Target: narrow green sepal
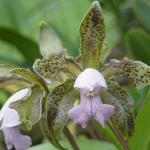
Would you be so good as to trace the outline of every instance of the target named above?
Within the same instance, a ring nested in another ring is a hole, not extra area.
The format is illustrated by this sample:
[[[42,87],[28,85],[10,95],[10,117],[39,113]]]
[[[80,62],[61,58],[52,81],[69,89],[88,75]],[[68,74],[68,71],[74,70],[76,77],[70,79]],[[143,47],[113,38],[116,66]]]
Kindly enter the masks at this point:
[[[101,8],[99,4],[100,3],[96,1],[94,2],[93,2],[90,8],[87,13],[83,19],[79,29],[81,40],[80,48],[82,56],[83,64],[83,69],[90,68],[98,69],[100,58],[102,52],[104,39],[105,37],[105,27],[104,20],[102,14]]]
[[[49,27],[48,26],[47,24],[43,22],[40,27],[40,32],[39,41],[40,51],[43,56],[44,57],[48,55],[50,55],[55,52],[55,53],[58,52],[62,51],[63,49],[62,44],[59,38],[55,32]]]

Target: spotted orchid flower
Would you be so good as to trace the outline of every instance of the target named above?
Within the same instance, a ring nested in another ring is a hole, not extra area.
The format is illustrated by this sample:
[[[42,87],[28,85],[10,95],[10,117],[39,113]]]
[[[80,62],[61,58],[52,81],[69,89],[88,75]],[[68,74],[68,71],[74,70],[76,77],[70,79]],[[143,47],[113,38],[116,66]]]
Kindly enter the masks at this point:
[[[100,97],[100,92],[106,90],[107,88],[107,86],[104,78],[101,74],[101,73],[94,69],[88,68],[89,69],[85,69],[77,78],[74,84],[74,88],[75,88],[80,91],[81,97],[81,102],[78,106],[74,107],[70,110],[69,110],[68,114],[71,119],[73,119],[74,123],[80,124],[84,128],[86,127],[88,122],[91,119],[89,118],[93,118],[96,120],[104,127],[104,124],[107,119],[112,115],[114,110],[114,106],[106,104],[103,104]]]
[[[5,140],[7,147],[7,149],[12,149],[12,148],[14,144],[15,149],[18,150],[24,150],[28,148],[32,143],[31,142],[31,138],[28,136],[22,135],[19,130],[19,125],[22,123],[19,120],[19,115],[16,110],[9,108],[9,104],[12,102],[14,102],[19,100],[26,96],[29,90],[28,88],[24,89],[23,89],[17,92],[7,100],[7,101],[2,108],[0,112],[0,122],[2,119],[2,127],[1,125],[0,130],[3,130],[5,136]]]

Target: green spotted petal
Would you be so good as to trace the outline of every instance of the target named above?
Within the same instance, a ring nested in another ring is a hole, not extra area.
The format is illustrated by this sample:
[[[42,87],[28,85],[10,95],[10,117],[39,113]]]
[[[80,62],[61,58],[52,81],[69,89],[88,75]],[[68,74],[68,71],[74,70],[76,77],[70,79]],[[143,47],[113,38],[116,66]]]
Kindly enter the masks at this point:
[[[10,72],[12,69],[17,68],[19,67],[9,64],[0,64],[0,77],[1,77]]]
[[[47,105],[47,117],[48,127],[50,131],[51,131],[54,136],[56,136],[61,132],[65,125],[68,119],[68,112],[73,106],[76,99],[79,98],[79,92],[74,89],[73,88],[74,80],[72,79],[68,79],[67,81],[53,89],[49,95],[48,94]]]
[[[102,95],[102,99],[103,103],[110,104],[114,106],[115,106],[115,110],[113,115],[111,117],[114,124],[119,131],[123,136],[123,137],[127,138],[131,136],[132,136],[134,129],[134,125],[133,108],[133,103],[132,99],[129,94],[128,94],[123,90],[121,88],[116,82],[108,81],[107,80],[107,85],[108,87],[107,92],[103,92]]]
[[[68,118],[68,111],[72,108],[75,101],[79,96],[79,94],[74,88],[73,90],[74,79],[68,79],[67,81],[62,84],[54,88],[48,96],[48,99],[46,100],[45,111],[40,122],[41,128],[42,131],[44,135],[49,141],[51,143],[57,148],[61,150],[65,150],[64,149],[58,142],[56,138],[56,137],[63,129],[67,122]]]
[[[63,50],[62,44],[59,38],[53,30],[44,23],[42,23],[40,29],[40,35],[39,39],[40,47],[40,51],[41,53],[44,57],[53,53],[59,52]]]
[[[42,100],[45,95],[45,94],[41,89],[40,87],[33,87],[30,91],[27,97],[21,100],[13,102],[10,104],[10,108],[11,108],[15,109],[18,113],[20,117],[20,121],[25,124],[25,127],[29,130],[31,130],[32,126],[38,122],[40,120],[42,112]]]
[[[83,69],[88,68],[92,68],[97,69],[99,65],[99,62],[103,47],[103,44],[105,36],[105,27],[101,9],[99,4],[96,0],[92,5],[87,13],[83,19],[83,20],[80,26],[79,30],[81,38],[81,43],[80,48],[82,56],[83,62]]]
[[[52,54],[49,56],[47,56],[42,60],[37,59],[34,64],[33,67],[34,71],[40,76],[49,82],[52,82],[50,81],[55,79],[54,78],[61,72],[68,74],[75,78],[77,76],[81,73],[81,69],[80,68],[75,62],[72,58],[66,58],[65,55],[66,51],[61,51],[60,53],[56,53]]]
[[[22,88],[28,87],[32,87],[33,86],[32,82],[31,82],[27,79],[19,75],[14,74],[10,73],[5,75],[1,77],[0,78],[0,88],[1,88],[11,85],[17,85],[21,87]]]
[[[67,150],[61,146],[58,141],[54,136],[51,131],[50,131],[48,127],[47,122],[46,112],[45,111],[42,115],[40,122],[40,124],[41,130],[46,139],[54,146],[60,150]]]
[[[38,85],[42,87],[43,87],[43,86],[40,79],[34,74],[29,70],[27,69],[21,68],[17,68],[10,71],[10,73],[17,75],[19,75],[27,79],[34,84]]]
[[[150,67],[142,62],[140,61],[133,61],[129,59],[125,58],[124,60],[120,61],[114,59],[110,61],[110,63],[105,65],[100,71],[105,78],[110,78],[114,75],[119,75],[129,77],[133,82],[137,89],[142,88],[150,84]]]

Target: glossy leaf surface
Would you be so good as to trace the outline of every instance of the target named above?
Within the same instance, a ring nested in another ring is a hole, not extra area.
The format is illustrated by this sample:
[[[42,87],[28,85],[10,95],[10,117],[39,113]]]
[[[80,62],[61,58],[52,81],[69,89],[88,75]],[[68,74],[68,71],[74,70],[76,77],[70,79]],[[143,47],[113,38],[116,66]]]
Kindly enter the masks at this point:
[[[128,51],[132,56],[133,57],[136,59],[141,61],[149,65],[150,65],[150,48],[149,50],[150,44],[150,36],[144,31],[140,29],[132,29],[127,32],[126,31],[125,38],[125,43]]]
[[[143,1],[135,1],[135,4],[133,6],[133,10],[137,17],[145,28],[149,31],[150,31],[150,21],[149,19],[150,15],[149,17],[150,11],[150,6],[148,5],[149,4]]]
[[[17,49],[21,52],[28,62],[33,63],[36,58],[41,58],[41,57],[38,46],[34,41],[26,37],[20,33],[14,30],[3,27],[0,27],[0,39],[2,40],[10,43],[17,47]]]
[[[150,147],[149,148],[150,134],[150,121],[149,117],[150,111],[150,91],[147,95],[147,96],[142,106],[141,107],[141,108],[135,121],[135,131],[133,135],[133,136],[128,139],[128,144],[131,149],[132,150],[148,150]]]

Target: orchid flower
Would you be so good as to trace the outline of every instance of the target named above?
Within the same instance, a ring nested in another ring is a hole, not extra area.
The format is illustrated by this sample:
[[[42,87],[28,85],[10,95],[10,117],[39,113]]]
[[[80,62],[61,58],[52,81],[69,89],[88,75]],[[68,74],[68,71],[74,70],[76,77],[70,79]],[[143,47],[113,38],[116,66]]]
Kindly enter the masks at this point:
[[[101,74],[101,73],[94,69],[90,68],[86,69],[77,77],[77,78],[74,84],[74,88],[75,88],[80,91],[81,97],[81,103],[77,106],[72,108],[68,113],[69,116],[72,120],[73,118],[74,123],[80,124],[84,128],[86,127],[88,122],[91,119],[89,118],[93,118],[96,120],[104,127],[104,124],[107,119],[112,115],[114,110],[114,106],[106,104],[103,104],[100,97],[100,92],[106,90],[107,88],[107,86],[104,78]]]
[[[18,150],[24,150],[28,148],[32,143],[31,142],[31,138],[28,136],[22,135],[19,130],[19,125],[22,123],[19,120],[19,115],[16,110],[9,108],[9,104],[12,102],[18,101],[26,96],[29,90],[28,88],[24,89],[23,89],[17,92],[7,100],[7,101],[2,108],[0,112],[0,121],[3,120],[2,123],[2,127],[1,125],[0,130],[3,130],[5,136],[5,140],[7,147],[7,149],[12,149],[12,148],[14,144],[15,149]]]

